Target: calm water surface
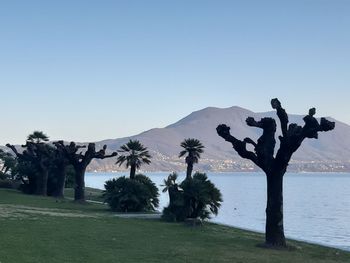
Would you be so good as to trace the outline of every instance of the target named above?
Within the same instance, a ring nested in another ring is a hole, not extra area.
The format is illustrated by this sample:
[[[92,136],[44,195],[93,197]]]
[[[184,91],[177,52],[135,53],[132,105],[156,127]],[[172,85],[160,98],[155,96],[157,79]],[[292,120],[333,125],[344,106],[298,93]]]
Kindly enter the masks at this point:
[[[286,236],[292,238],[350,250],[350,174],[340,173],[301,173],[297,174],[287,173],[284,179],[284,223]],[[209,179],[221,190],[224,201],[217,217],[213,218],[212,221],[241,228],[264,232],[265,224],[266,186],[265,176],[261,173],[208,173]],[[88,173],[86,177],[86,186],[102,189],[106,180],[123,175],[128,173]],[[156,183],[161,191],[163,180],[167,177],[168,173],[146,173]],[[160,209],[168,204],[168,195],[161,193],[160,200]],[[184,174],[179,175],[179,182],[184,178]]]

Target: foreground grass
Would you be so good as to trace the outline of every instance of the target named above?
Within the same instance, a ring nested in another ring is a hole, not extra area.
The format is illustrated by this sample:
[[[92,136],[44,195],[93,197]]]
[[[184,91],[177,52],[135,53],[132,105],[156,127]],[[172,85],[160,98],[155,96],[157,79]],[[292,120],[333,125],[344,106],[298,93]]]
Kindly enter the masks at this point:
[[[263,236],[256,233],[213,224],[208,224],[203,227],[192,228],[177,224],[171,224],[153,220],[129,219],[117,218],[110,213],[106,212],[106,206],[93,204],[81,205],[66,201],[59,201],[49,198],[23,195],[17,192],[8,190],[0,190],[0,211],[1,237],[0,262],[100,262],[245,262],[350,262],[350,253],[300,242],[289,241],[296,249],[289,251],[281,251],[262,248],[255,246],[263,241]],[[39,212],[44,211],[55,211],[53,215]],[[16,207],[21,208],[15,211]],[[16,212],[11,213],[11,209]]]

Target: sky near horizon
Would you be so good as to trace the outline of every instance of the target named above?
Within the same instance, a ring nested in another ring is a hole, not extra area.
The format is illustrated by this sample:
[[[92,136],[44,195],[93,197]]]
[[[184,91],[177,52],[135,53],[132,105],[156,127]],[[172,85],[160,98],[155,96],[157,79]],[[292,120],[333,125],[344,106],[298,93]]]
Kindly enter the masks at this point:
[[[0,100],[2,109],[0,135],[0,144],[24,142],[28,134],[35,130],[43,130],[53,140],[95,141],[128,136],[156,127],[164,127],[184,117],[194,111],[210,106],[223,108],[236,105],[258,112],[271,110],[270,99],[278,96],[288,113],[306,114],[310,107],[317,107],[317,116],[331,116],[350,125],[350,0],[252,1],[159,0],[99,1],[88,0],[32,1],[5,0],[0,2]]]

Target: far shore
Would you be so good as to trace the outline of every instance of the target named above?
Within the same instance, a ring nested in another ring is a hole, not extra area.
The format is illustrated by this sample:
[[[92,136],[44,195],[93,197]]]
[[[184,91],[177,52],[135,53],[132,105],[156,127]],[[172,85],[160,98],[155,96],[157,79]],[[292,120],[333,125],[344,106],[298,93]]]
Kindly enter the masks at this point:
[[[287,171],[286,174],[350,174],[350,171],[300,171]],[[200,171],[209,174],[235,174],[248,173],[265,174],[261,171],[250,171],[245,170],[241,171],[231,171],[233,172],[225,171]],[[87,173],[97,173],[95,174],[102,173],[125,173],[126,175],[130,174],[128,170],[116,171],[99,171],[93,170],[95,171],[87,171]],[[177,171],[139,171],[139,173],[152,173],[154,174],[159,173],[159,174],[176,172]],[[184,172],[177,172],[179,174],[184,174]]]

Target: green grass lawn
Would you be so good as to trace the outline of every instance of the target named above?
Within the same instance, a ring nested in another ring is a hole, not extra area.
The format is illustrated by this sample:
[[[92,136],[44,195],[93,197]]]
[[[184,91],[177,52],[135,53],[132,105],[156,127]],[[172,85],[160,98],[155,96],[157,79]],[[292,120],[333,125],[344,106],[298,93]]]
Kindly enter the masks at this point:
[[[16,191],[0,189],[0,210],[1,240],[0,263],[15,262],[60,262],[178,262],[305,262],[350,262],[350,253],[324,247],[293,241],[287,242],[296,248],[290,251],[284,250],[274,250],[257,247],[263,240],[263,235],[220,225],[208,224],[202,227],[190,227],[179,224],[171,224],[155,220],[135,219],[124,219],[118,218],[106,210],[106,206],[95,204],[77,204],[70,201],[58,200],[51,198],[24,195]]]
[[[97,201],[100,202],[104,202],[104,200],[102,196],[102,190],[93,188],[86,187],[85,190],[85,196],[87,200]],[[65,188],[64,192],[65,196],[66,197],[70,198],[74,198],[74,189],[72,188]]]

